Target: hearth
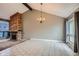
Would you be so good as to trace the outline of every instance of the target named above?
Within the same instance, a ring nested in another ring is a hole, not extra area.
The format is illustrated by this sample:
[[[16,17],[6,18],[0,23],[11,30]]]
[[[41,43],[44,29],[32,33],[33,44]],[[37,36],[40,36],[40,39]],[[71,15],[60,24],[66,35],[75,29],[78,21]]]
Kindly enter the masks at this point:
[[[13,40],[21,40],[22,38],[22,31],[19,31],[15,32],[11,32],[10,35],[10,39]]]
[[[17,32],[11,32],[10,35],[10,39],[13,40],[17,40]]]

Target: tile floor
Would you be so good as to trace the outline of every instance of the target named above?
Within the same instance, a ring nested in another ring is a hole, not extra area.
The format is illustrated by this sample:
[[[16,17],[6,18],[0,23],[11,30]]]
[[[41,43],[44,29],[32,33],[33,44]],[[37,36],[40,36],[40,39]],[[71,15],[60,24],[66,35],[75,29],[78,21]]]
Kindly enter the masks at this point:
[[[6,49],[2,51],[0,51],[0,55],[3,56],[74,56],[75,55],[73,51],[64,43],[52,40],[28,40],[24,42],[16,45],[7,49]]]

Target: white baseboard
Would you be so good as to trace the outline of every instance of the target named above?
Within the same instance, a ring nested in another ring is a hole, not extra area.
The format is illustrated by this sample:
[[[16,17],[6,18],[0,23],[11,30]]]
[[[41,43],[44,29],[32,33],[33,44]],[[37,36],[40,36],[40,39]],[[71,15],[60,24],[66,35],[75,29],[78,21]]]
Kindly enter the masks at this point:
[[[49,41],[60,42],[65,42],[63,41],[51,39],[43,39],[31,38],[31,40],[40,40]]]

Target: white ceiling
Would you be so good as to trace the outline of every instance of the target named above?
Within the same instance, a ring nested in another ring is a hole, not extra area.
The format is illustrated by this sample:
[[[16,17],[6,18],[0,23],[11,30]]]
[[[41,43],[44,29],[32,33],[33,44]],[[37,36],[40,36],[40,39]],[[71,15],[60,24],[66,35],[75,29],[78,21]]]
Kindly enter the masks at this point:
[[[78,8],[79,8],[79,4],[75,3],[45,3],[41,6],[43,7],[43,12],[44,12],[52,14],[66,18],[67,17],[72,13]],[[39,3],[29,3],[30,6],[35,9],[40,10],[40,8],[41,8]]]
[[[75,3],[44,3],[42,7],[43,7],[43,12],[44,12],[55,15],[60,16],[66,18],[67,17],[78,8],[79,8],[79,4]],[[20,3],[0,3],[0,18],[9,19],[11,15],[12,15],[17,12],[22,13],[23,13],[29,9],[27,8],[22,4]],[[40,7],[40,3],[29,3],[29,4],[33,9],[40,10],[41,6]]]
[[[0,18],[9,19],[11,15],[12,15],[17,12],[22,13],[23,13],[29,9],[27,8],[22,4],[20,3],[0,3]]]

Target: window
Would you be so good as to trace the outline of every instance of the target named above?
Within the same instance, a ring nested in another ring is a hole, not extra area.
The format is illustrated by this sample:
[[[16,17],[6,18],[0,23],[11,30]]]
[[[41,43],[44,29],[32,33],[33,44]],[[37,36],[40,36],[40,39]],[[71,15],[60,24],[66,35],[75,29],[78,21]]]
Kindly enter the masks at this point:
[[[0,31],[9,31],[9,23],[5,21],[0,21]]]
[[[0,38],[4,37],[3,36],[3,32],[0,32]]]
[[[69,42],[74,43],[74,21],[75,20],[71,19],[67,21],[66,24],[66,42]]]
[[[8,37],[9,29],[9,22],[0,20],[0,39],[7,38]]]

